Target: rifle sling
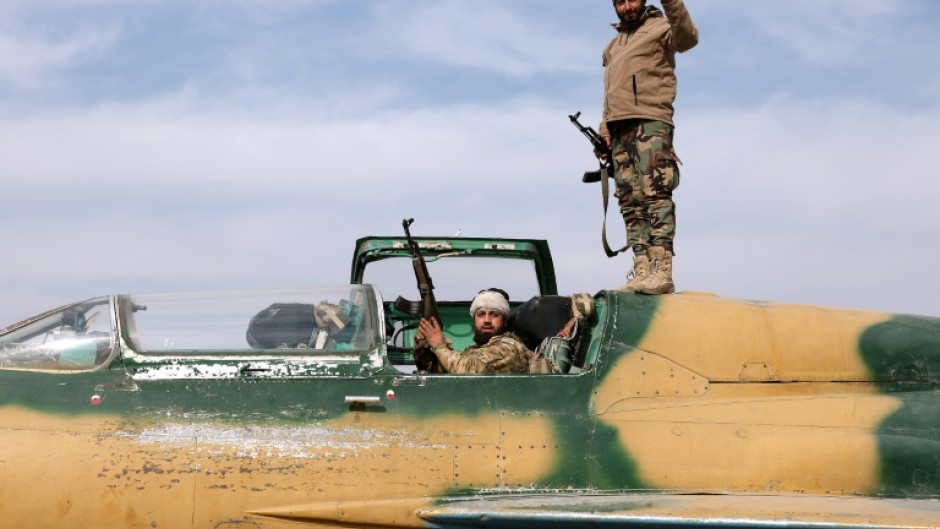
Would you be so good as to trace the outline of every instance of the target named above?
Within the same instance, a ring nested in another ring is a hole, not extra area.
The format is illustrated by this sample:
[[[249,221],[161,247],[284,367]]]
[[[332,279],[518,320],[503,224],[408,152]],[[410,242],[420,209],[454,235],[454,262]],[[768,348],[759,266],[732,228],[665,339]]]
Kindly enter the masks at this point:
[[[606,166],[601,166],[601,186],[603,201],[602,243],[606,255],[610,258],[614,257],[620,253],[625,252],[629,247],[629,241],[621,248],[615,251],[612,250],[608,242],[606,231],[606,222],[609,198],[608,172],[612,169],[612,161]]]

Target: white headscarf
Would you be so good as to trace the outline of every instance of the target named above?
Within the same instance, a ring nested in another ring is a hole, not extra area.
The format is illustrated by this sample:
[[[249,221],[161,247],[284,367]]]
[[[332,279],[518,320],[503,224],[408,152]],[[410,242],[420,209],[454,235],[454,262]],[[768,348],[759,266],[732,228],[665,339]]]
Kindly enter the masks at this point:
[[[497,292],[488,290],[480,293],[473,299],[470,309],[470,315],[474,316],[477,311],[481,309],[487,309],[494,310],[500,313],[505,317],[509,317],[510,309],[508,300],[503,296]]]

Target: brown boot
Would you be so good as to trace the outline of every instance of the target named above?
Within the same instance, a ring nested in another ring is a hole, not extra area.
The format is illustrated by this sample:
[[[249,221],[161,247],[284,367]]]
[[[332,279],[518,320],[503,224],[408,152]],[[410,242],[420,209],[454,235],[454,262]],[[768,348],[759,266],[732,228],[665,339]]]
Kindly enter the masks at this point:
[[[651,264],[651,273],[647,276],[646,280],[636,285],[635,290],[638,293],[654,295],[674,293],[675,289],[672,277],[672,253],[661,247],[649,247],[649,253]]]
[[[634,257],[633,270],[628,276],[628,282],[625,284],[615,289],[622,292],[634,292],[639,284],[649,277],[650,273],[650,263],[649,258],[645,255],[644,255]]]

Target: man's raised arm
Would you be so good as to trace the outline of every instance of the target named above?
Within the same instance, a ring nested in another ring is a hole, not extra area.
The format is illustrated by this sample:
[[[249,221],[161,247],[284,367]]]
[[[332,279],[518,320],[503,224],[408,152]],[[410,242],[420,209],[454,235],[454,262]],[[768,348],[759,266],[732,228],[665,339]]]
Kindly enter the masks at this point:
[[[698,42],[698,31],[691,18],[689,13],[682,0],[662,0],[662,5],[671,27],[671,45],[677,52],[684,52],[696,46]]]

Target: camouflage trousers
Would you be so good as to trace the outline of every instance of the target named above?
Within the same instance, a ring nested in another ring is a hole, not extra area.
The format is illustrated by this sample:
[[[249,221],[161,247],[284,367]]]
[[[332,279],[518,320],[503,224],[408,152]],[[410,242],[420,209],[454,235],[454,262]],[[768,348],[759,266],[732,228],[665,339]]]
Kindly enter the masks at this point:
[[[616,191],[614,195],[618,200],[627,233],[627,244],[632,247],[635,256],[646,255],[649,246],[660,246],[674,254],[673,243],[676,228],[675,205],[672,199],[673,190],[678,186],[680,177],[677,157],[673,148],[673,126],[660,121],[650,120],[623,120],[608,124],[612,140],[612,148],[615,170]]]

